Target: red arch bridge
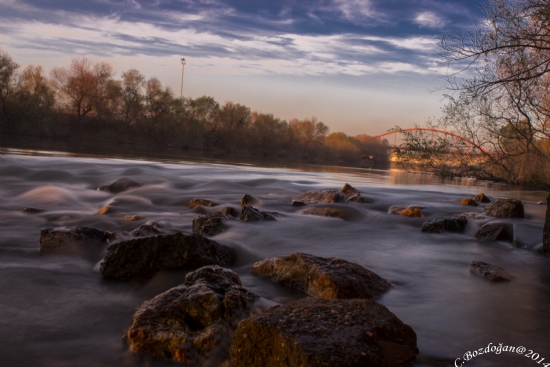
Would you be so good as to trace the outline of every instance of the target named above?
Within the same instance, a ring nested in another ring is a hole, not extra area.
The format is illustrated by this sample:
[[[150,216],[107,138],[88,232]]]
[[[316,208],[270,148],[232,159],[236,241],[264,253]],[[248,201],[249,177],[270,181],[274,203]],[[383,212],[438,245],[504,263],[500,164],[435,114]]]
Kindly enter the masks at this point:
[[[396,129],[379,135],[374,137],[380,139],[387,136],[393,135],[394,139],[392,149],[400,148],[397,144],[397,134],[404,134],[411,131],[418,131],[431,133],[431,139],[433,140],[437,134],[441,134],[448,138],[454,139],[457,143],[457,147],[461,142],[463,146],[465,144],[472,148],[472,151],[478,150],[485,153],[489,153],[487,149],[479,145],[464,137],[454,133],[439,129],[429,128],[416,127],[414,128]]]

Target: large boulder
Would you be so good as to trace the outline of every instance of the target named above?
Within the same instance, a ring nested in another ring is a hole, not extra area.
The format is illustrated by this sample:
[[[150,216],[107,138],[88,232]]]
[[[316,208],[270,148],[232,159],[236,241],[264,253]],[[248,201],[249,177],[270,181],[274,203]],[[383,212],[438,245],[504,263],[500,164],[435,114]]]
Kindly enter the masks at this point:
[[[374,366],[397,367],[415,358],[418,353],[415,332],[409,325],[405,324],[384,306],[370,300],[362,299],[334,300],[307,298],[280,306],[273,307],[264,313],[241,321],[233,337],[230,352],[230,359],[233,367],[247,367],[251,366],[274,367],[290,366],[313,367],[340,366],[355,367]]]
[[[189,235],[181,233],[138,238],[116,243],[107,248],[107,254],[100,265],[100,270],[103,277],[113,279],[126,279],[151,275],[158,271],[184,267],[198,267],[208,265],[229,265],[232,260],[231,250],[227,247],[198,234]]]
[[[102,191],[106,191],[112,193],[118,193],[126,191],[132,188],[140,187],[141,184],[131,179],[127,178],[120,178],[112,182],[99,186],[98,190]]]
[[[95,256],[99,255],[104,248],[108,246],[108,240],[113,237],[112,233],[89,227],[75,226],[71,227],[43,228],[40,235],[39,248],[41,254],[61,254],[74,255]]]
[[[193,219],[192,226],[193,232],[199,233],[204,235],[213,236],[223,231],[225,227],[224,222],[230,218],[221,212],[213,212],[215,213],[208,214],[204,216],[200,216]]]
[[[479,239],[485,241],[494,241],[501,240],[514,242],[513,226],[511,224],[503,222],[490,222],[483,225],[478,231],[475,236]]]
[[[480,275],[493,281],[509,281],[513,279],[513,276],[503,268],[480,261],[472,261],[470,266],[470,270]]]
[[[163,358],[168,358],[188,366],[203,366],[207,361],[211,365],[220,365],[228,359],[230,338],[239,321],[253,314],[257,309],[254,303],[260,297],[242,287],[241,280],[234,271],[217,266],[206,266],[186,275],[184,283],[165,292],[143,303],[133,315],[131,325],[125,335],[132,351]]]
[[[463,232],[465,229],[468,222],[467,218],[464,216],[457,217],[445,218],[434,219],[423,223],[422,228],[422,232],[439,233],[444,231],[455,232]]]
[[[373,272],[357,264],[338,258],[325,258],[297,252],[287,256],[282,256],[264,260],[254,264],[251,271],[259,275],[269,277],[274,281],[290,287],[304,291],[313,296],[324,298],[338,298],[342,299],[357,298],[370,298],[375,297],[387,291],[391,287],[390,283]]]
[[[550,255],[550,194],[547,198],[547,206],[545,219],[543,233],[543,252],[548,255]]]
[[[309,204],[326,203],[341,202],[345,200],[344,196],[337,191],[333,190],[325,190],[321,191],[308,191],[305,193],[296,196],[292,198],[292,205],[299,206]]]
[[[391,207],[390,208],[390,213],[404,216],[413,217],[423,217],[424,215],[422,211],[422,207],[418,206],[411,206],[407,207],[397,206],[393,206]]]
[[[490,203],[485,207],[484,214],[491,216],[497,217],[514,218],[512,217],[523,218],[524,216],[524,208],[523,204],[520,200],[514,199],[506,199],[500,198],[495,201]]]
[[[246,205],[241,208],[240,220],[243,222],[261,221],[265,220],[270,221],[274,221],[281,215],[276,212],[261,211],[251,206]]]

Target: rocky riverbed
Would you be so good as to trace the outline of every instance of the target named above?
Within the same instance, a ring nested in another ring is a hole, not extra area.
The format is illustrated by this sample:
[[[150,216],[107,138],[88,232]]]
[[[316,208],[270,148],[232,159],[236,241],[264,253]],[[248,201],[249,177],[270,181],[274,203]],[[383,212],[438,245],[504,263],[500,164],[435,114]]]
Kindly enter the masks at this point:
[[[549,316],[550,258],[542,254],[542,230],[545,207],[537,204],[544,193],[499,191],[498,186],[388,185],[388,173],[342,172],[336,174],[218,165],[175,164],[89,159],[5,156],[1,163],[2,184],[0,289],[5,317],[0,334],[6,348],[0,356],[14,366],[45,365],[163,365],[175,362],[192,366],[239,365],[366,365],[395,366],[411,363],[416,366],[446,365],[466,352],[501,340],[506,329],[506,344],[520,343],[543,354],[548,338]],[[518,365],[518,356],[490,357],[475,365]]]

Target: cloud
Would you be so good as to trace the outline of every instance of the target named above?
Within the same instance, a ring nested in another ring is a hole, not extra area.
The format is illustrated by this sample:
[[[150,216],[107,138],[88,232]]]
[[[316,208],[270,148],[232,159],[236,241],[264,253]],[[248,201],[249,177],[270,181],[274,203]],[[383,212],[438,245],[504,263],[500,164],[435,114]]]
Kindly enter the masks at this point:
[[[334,0],[334,4],[339,11],[344,15],[346,19],[350,20],[354,20],[362,18],[373,18],[376,14],[370,0]]]
[[[416,17],[414,21],[422,27],[436,28],[440,28],[444,27],[447,23],[445,20],[433,12],[429,11],[424,11],[426,12],[419,13]]]

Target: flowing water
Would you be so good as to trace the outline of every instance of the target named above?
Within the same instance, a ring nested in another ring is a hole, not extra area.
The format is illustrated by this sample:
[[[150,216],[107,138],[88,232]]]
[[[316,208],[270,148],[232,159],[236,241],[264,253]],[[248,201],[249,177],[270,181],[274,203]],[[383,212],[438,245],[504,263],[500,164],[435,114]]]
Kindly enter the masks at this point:
[[[96,264],[76,257],[40,256],[38,249],[40,228],[80,225],[106,230],[131,230],[147,220],[160,222],[164,233],[191,232],[192,218],[217,208],[187,208],[191,198],[204,198],[237,208],[244,193],[259,198],[258,208],[285,214],[278,221],[255,223],[228,222],[229,229],[212,238],[236,250],[238,261],[232,267],[241,277],[245,287],[272,302],[282,303],[305,296],[248,273],[254,261],[299,251],[326,257],[334,256],[358,263],[392,282],[392,289],[377,299],[416,331],[420,353],[414,366],[448,366],[466,352],[492,345],[524,346],[547,359],[540,364],[516,353],[488,354],[471,359],[465,366],[541,366],[550,360],[550,258],[540,253],[545,206],[537,204],[547,193],[521,190],[469,180],[442,182],[432,177],[392,171],[378,171],[330,167],[264,168],[241,164],[164,162],[43,155],[37,156],[23,155],[8,151],[0,161],[0,366],[164,366],[173,364],[132,354],[122,338],[134,311],[142,302],[180,283],[186,271],[161,272],[146,282],[109,282],[102,280]],[[459,200],[482,192],[491,197],[513,197],[524,201],[527,218],[512,220],[518,237],[528,248],[516,249],[506,242],[480,242],[473,236],[483,221],[470,220],[465,233],[426,234],[419,230],[425,219],[468,211],[482,212],[483,207],[464,207]],[[348,182],[374,201],[370,204],[332,204],[353,211],[349,220],[300,214],[302,209],[290,205],[292,197],[307,190],[338,189]],[[475,259],[504,267],[516,277],[510,283],[495,283],[470,272],[469,265]],[[121,177],[130,178],[144,185],[118,194],[96,191],[97,187]],[[391,205],[421,205],[427,218],[410,218],[388,213]],[[96,215],[97,210],[107,204],[116,209],[112,214]],[[122,219],[126,215],[140,215],[148,218],[135,223]],[[42,209],[41,213],[31,214],[21,211],[26,207]]]

